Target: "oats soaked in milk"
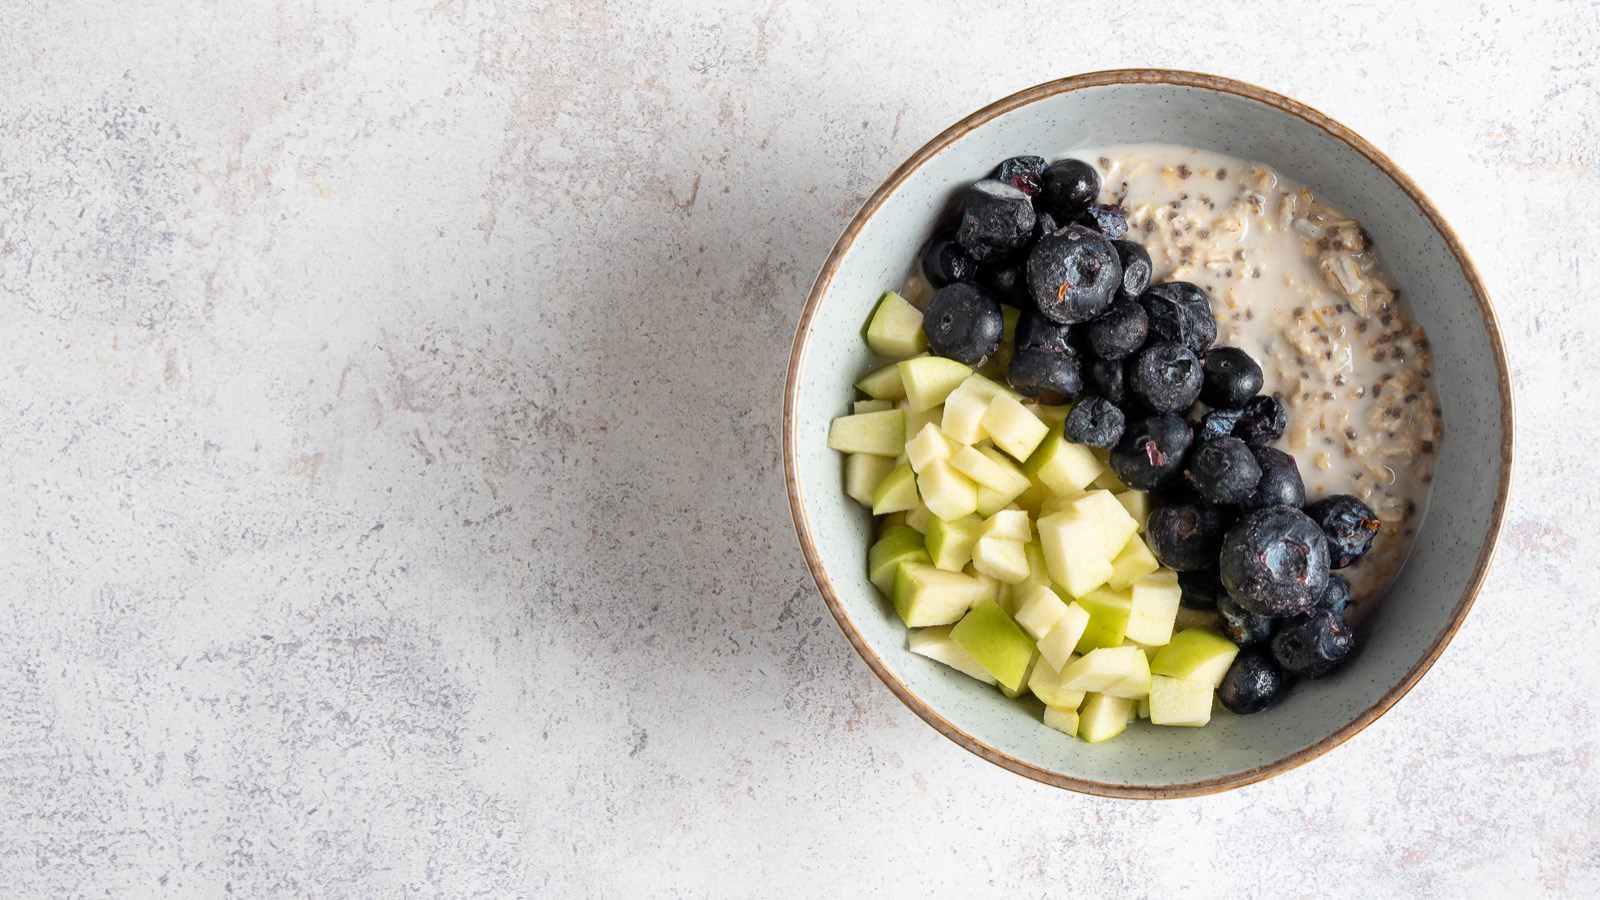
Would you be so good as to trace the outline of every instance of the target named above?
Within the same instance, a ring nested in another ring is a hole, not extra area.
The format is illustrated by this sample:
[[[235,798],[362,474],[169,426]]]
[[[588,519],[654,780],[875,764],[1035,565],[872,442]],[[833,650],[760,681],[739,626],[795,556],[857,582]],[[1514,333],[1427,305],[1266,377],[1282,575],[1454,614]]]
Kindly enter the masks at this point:
[[[1263,366],[1265,389],[1288,407],[1291,428],[1275,445],[1297,458],[1310,501],[1341,492],[1356,495],[1375,511],[1384,526],[1367,556],[1341,573],[1351,582],[1356,615],[1382,592],[1402,566],[1424,512],[1441,435],[1440,408],[1432,388],[1430,346],[1422,328],[1412,320],[1360,223],[1316,198],[1310,190],[1263,165],[1197,149],[1164,145],[1127,145],[1075,150],[1067,155],[1093,163],[1103,175],[1102,202],[1122,203],[1128,215],[1130,240],[1141,242],[1153,260],[1155,281],[1178,280],[1199,284],[1209,295],[1220,328],[1217,344],[1242,347]]]

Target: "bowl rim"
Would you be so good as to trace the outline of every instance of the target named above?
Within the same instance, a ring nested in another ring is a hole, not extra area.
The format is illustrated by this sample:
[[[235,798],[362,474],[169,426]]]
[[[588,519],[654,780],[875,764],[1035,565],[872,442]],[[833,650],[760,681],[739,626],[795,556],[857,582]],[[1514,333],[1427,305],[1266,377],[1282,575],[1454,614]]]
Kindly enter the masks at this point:
[[[1425,674],[1442,653],[1468,614],[1487,576],[1502,529],[1510,490],[1514,430],[1510,373],[1498,321],[1484,283],[1456,233],[1411,178],[1371,143],[1316,109],[1257,85],[1209,74],[1173,69],[1133,68],[1089,72],[1038,84],[986,105],[938,134],[897,167],[860,207],[824,261],[798,321],[787,370],[782,427],[783,461],[790,510],[806,564],[833,618],[853,648],[897,698],[941,734],[982,759],[1044,784],[1102,797],[1161,799],[1200,796],[1245,786],[1298,767],[1344,743],[1392,708]],[[1008,112],[1052,96],[1095,87],[1129,84],[1162,84],[1211,90],[1254,100],[1313,125],[1356,151],[1384,173],[1424,214],[1448,246],[1476,298],[1499,377],[1502,464],[1491,518],[1472,575],[1445,625],[1416,664],[1372,706],[1314,744],[1252,769],[1211,779],[1158,786],[1135,786],[1080,778],[1035,765],[989,745],[944,718],[894,674],[864,638],[848,614],[821,561],[807,515],[796,470],[797,447],[796,416],[800,368],[810,340],[812,321],[839,267],[867,221],[913,172],[962,136]]]

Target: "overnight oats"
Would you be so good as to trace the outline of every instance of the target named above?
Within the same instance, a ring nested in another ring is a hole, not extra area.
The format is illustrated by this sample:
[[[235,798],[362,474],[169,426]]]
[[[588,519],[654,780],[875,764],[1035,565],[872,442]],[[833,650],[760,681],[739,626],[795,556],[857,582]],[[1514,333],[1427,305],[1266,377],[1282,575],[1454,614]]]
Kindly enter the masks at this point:
[[[930,238],[902,290],[885,292],[867,314],[865,341],[881,362],[856,383],[858,395],[830,427],[828,445],[843,454],[844,492],[875,516],[874,541],[866,553],[868,577],[908,628],[908,649],[1016,696],[1040,701],[1045,725],[1094,743],[1113,737],[1139,718],[1167,726],[1204,726],[1215,702],[1234,714],[1258,713],[1279,701],[1294,682],[1330,676],[1350,657],[1360,620],[1395,579],[1423,517],[1442,431],[1427,342],[1359,223],[1267,166],[1196,149],[1159,144],[1087,148],[1050,162],[1034,155],[1009,158],[964,191],[959,212]]]

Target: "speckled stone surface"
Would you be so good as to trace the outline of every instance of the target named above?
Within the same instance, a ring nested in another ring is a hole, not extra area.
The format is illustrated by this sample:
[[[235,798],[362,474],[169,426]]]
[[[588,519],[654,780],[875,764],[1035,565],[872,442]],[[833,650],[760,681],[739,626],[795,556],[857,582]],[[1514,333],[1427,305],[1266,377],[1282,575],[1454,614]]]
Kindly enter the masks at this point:
[[[1571,4],[1303,4],[1260,23],[1242,2],[1190,22],[1111,3],[999,6],[981,16],[899,2],[857,12],[797,4],[658,4],[654,8],[500,4],[71,4],[20,1],[0,12],[0,484],[0,866],[9,896],[523,896],[1164,895],[1593,896],[1600,892],[1599,488],[1586,463],[1600,434],[1589,368],[1600,353],[1593,249],[1600,245],[1600,100],[1595,63],[1600,7]],[[828,619],[793,542],[777,455],[784,358],[813,271],[857,205],[895,163],[944,126],[992,98],[1063,73],[1124,65],[1192,67],[1255,82],[1309,102],[1366,135],[1414,175],[1458,229],[1496,297],[1515,371],[1520,441],[1506,538],[1479,606],[1429,677],[1390,713],[1347,745],[1303,769],[1224,796],[1159,803],[1091,799],[1036,785],[975,758],[927,728],[878,684]],[[913,41],[909,21],[939,25]]]

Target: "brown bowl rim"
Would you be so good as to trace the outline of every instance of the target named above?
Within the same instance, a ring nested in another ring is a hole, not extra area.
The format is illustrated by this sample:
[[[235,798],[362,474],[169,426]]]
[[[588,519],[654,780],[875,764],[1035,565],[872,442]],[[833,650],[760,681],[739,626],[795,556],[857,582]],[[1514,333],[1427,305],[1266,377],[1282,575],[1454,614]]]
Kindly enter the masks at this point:
[[[806,563],[829,610],[848,641],[876,675],[906,706],[946,737],[985,760],[1041,783],[1088,794],[1118,798],[1158,799],[1200,796],[1252,784],[1309,762],[1350,739],[1394,706],[1425,674],[1442,653],[1471,609],[1490,567],[1503,524],[1511,481],[1513,418],[1509,368],[1496,315],[1482,279],[1458,237],[1424,193],[1402,169],[1369,142],[1316,109],[1257,85],[1212,75],[1180,70],[1136,68],[1098,71],[1066,77],[1030,87],[981,108],[943,131],[904,161],[865,202],[831,250],[811,290],[796,329],[787,372],[783,418],[783,456],[787,492],[793,520]],[[1445,626],[1422,657],[1399,682],[1368,709],[1317,743],[1261,766],[1218,778],[1160,786],[1135,786],[1087,780],[1034,765],[987,744],[945,719],[891,672],[847,614],[817,552],[796,473],[795,415],[799,368],[809,341],[811,322],[841,262],[864,225],[912,172],[960,137],[1007,112],[1051,96],[1087,88],[1124,84],[1167,84],[1206,89],[1248,98],[1299,118],[1346,144],[1381,170],[1421,210],[1446,242],[1472,289],[1489,338],[1499,378],[1502,431],[1502,465],[1490,527],[1481,546],[1474,572]]]

